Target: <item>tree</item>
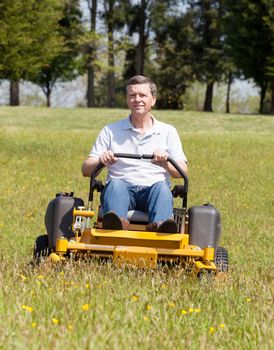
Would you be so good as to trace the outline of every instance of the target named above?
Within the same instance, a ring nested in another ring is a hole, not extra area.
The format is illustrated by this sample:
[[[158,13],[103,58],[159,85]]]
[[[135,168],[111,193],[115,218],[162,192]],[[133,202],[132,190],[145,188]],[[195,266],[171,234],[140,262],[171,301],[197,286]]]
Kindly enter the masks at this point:
[[[264,108],[264,102],[267,90],[273,80],[269,72],[273,66],[273,60],[270,59],[274,57],[273,32],[273,1],[265,0],[241,0],[237,1],[229,0],[225,0],[224,3],[226,8],[225,29],[228,43],[231,47],[234,61],[238,68],[240,68],[245,78],[254,80],[261,90],[260,97],[260,113],[262,113]]]
[[[46,65],[63,50],[63,44],[58,32],[58,20],[60,17],[59,6],[61,1],[51,0],[45,0],[41,1],[31,0],[27,0],[23,2],[20,0],[2,0],[0,4],[0,77],[3,79],[9,79],[11,83],[10,94],[10,105],[19,105],[19,80],[26,79],[31,75],[36,73],[42,67]]]
[[[222,18],[224,14],[222,3],[220,0],[189,0],[188,3],[190,7],[189,11],[193,12],[193,24],[196,34],[196,40],[193,44],[193,51],[194,63],[193,67],[196,78],[200,81],[206,84],[206,90],[203,111],[213,111],[212,103],[214,83],[221,81],[224,75],[226,65],[224,48]]]
[[[266,74],[270,81],[271,100],[270,107],[270,112],[273,116],[274,114],[274,6],[268,6],[267,9],[268,14],[263,17],[265,24],[269,29],[270,33],[270,35],[272,38],[271,44],[272,48],[271,52],[269,52],[267,61],[266,66]],[[270,4],[268,0],[264,0],[265,5],[266,4]]]
[[[195,34],[192,27],[192,15],[189,11],[185,13],[175,14],[172,13],[157,17],[153,23],[153,29],[155,34],[156,52],[155,62],[157,62],[152,75],[157,84],[159,91],[157,105],[160,108],[177,109],[185,107],[182,97],[186,89],[194,78],[192,64],[192,44]]]
[[[134,75],[143,75],[145,71],[145,65],[148,63],[149,57],[147,58],[150,35],[152,37],[155,27],[152,22],[164,19],[164,16],[170,8],[172,4],[176,4],[177,0],[140,0],[139,2],[133,1],[125,1],[126,14],[126,22],[128,34],[132,40],[132,44],[127,49],[124,75],[126,79]]]
[[[127,22],[129,35],[132,36],[136,33],[137,35],[137,44],[134,48],[132,58],[132,62],[134,66],[134,70],[133,75],[144,75],[144,67],[146,56],[146,47],[150,32],[151,18],[151,10],[156,2],[152,0],[140,0],[140,3],[134,3],[133,1],[128,3],[129,7],[128,8]]]
[[[88,79],[87,80],[87,91],[86,95],[87,101],[87,107],[95,107],[95,70],[94,65],[95,67],[96,51],[96,33],[97,11],[97,0],[86,0],[87,2],[90,15],[90,23],[89,34],[90,34],[88,42],[86,44],[86,62]]]
[[[58,31],[61,38],[64,44],[63,49],[60,53],[40,69],[38,73],[31,77],[31,81],[39,85],[46,96],[47,102],[47,106],[50,107],[51,103],[51,94],[54,86],[58,80],[63,81],[69,81],[77,77],[80,71],[82,71],[80,61],[78,58],[79,54],[79,45],[78,41],[83,32],[81,21],[82,14],[79,8],[79,0],[66,0],[62,9],[62,17],[58,22],[59,26]]]
[[[115,31],[119,29],[123,28],[125,22],[124,15],[124,5],[123,1],[111,0],[104,0],[103,2],[104,8],[104,12],[100,14],[106,26],[108,41],[108,60],[107,83],[107,101],[106,105],[111,108],[115,106],[116,103],[115,98],[115,84],[116,86],[115,77]]]

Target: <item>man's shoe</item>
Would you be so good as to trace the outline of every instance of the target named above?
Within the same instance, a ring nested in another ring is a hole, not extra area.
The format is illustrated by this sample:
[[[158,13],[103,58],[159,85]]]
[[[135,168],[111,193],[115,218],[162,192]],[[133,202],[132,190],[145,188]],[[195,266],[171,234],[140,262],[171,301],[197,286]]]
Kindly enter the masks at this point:
[[[103,229],[116,230],[128,230],[130,225],[129,221],[123,218],[119,218],[117,214],[113,211],[110,211],[103,215]]]
[[[172,219],[167,219],[167,220],[159,224],[157,231],[157,232],[166,233],[177,233],[177,226],[176,222]]]

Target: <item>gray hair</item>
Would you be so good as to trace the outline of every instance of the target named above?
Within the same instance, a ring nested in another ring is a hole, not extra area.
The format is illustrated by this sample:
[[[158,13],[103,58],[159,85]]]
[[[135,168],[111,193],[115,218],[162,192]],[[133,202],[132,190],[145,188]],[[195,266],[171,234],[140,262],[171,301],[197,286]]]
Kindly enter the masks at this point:
[[[126,93],[128,90],[128,86],[131,85],[135,85],[148,84],[150,89],[150,91],[153,97],[156,97],[157,91],[156,84],[149,78],[141,75],[138,75],[134,76],[127,81],[126,89]]]

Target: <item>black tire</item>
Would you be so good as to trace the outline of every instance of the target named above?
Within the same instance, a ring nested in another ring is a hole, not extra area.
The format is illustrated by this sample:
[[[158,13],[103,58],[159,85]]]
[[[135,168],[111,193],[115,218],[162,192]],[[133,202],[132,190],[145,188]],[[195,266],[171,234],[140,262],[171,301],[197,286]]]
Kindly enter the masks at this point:
[[[214,262],[217,268],[217,271],[220,272],[228,272],[228,253],[226,249],[222,247],[217,247],[216,253],[215,255]]]
[[[33,258],[36,263],[39,263],[44,259],[49,256],[50,252],[49,246],[48,235],[42,235],[38,236],[35,242],[33,254]]]

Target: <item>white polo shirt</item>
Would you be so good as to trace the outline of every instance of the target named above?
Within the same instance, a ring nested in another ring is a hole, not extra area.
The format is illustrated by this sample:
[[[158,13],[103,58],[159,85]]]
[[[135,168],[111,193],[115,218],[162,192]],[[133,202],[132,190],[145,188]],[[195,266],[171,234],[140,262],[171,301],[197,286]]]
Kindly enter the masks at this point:
[[[103,128],[98,136],[96,141],[89,155],[90,157],[99,158],[102,153],[108,150],[112,150],[115,153],[148,154],[152,154],[156,150],[166,151],[175,161],[182,160],[188,162],[183,151],[179,136],[175,128],[168,124],[158,121],[153,116],[153,127],[143,135],[131,124],[130,117],[129,117],[108,125]],[[110,179],[121,179],[131,185],[150,186],[159,181],[166,181],[170,186],[170,175],[163,167],[151,163],[151,160],[137,159],[132,159],[120,158],[117,162],[109,167],[106,182],[110,181]]]

